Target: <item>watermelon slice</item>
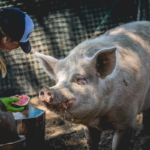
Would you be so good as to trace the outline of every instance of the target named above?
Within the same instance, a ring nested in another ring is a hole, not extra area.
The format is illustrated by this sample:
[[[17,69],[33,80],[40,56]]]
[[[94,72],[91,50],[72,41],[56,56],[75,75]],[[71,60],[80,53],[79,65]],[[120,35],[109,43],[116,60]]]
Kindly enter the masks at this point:
[[[26,95],[17,95],[13,96],[10,97],[17,97],[21,100],[14,102],[11,103],[14,104],[18,106],[23,106],[28,105],[26,104],[30,101],[28,100],[31,98]]]

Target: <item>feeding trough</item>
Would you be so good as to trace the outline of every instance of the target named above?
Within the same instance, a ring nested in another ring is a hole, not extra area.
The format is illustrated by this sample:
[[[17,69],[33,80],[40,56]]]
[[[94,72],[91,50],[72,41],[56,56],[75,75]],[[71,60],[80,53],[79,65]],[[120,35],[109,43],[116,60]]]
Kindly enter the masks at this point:
[[[0,150],[25,150],[26,146],[26,140],[25,136],[21,135],[19,135],[20,139],[16,141],[3,144],[0,144]]]
[[[31,149],[36,149],[42,148],[44,143],[45,129],[45,111],[39,109],[30,104],[29,103],[26,107],[25,105],[25,110],[21,112],[19,112],[13,113],[16,123],[17,127],[17,131],[19,135],[25,135],[26,139],[26,147],[28,150]]]

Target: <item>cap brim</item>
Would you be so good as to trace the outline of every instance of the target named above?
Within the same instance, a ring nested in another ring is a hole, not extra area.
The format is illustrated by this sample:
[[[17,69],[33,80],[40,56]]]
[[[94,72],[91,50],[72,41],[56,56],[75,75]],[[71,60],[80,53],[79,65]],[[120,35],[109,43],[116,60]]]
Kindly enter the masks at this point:
[[[23,43],[24,42],[19,42],[19,44],[22,49],[25,53],[29,53],[31,50],[31,46],[29,40],[27,42]]]

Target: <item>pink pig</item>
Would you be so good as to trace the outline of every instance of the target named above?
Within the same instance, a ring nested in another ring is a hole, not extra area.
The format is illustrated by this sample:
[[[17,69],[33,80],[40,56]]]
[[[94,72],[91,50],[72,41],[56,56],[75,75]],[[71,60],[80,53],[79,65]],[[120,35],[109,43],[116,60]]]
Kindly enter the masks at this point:
[[[49,76],[56,81],[56,85],[52,87],[44,87],[39,94],[40,99],[50,111],[53,111],[68,121],[84,125],[85,133],[87,140],[87,146],[88,150],[98,150],[98,144],[100,140],[101,131],[109,129],[115,130],[114,131],[112,146],[112,150],[127,150],[129,145],[137,114],[141,112],[145,114],[143,119],[144,129],[150,132],[150,124],[147,118],[150,118],[150,22],[146,21],[139,21],[130,23],[117,27],[94,39],[90,39],[83,42],[76,46],[66,58],[58,60],[56,58],[35,52],[35,55],[41,59],[41,62],[44,69]]]

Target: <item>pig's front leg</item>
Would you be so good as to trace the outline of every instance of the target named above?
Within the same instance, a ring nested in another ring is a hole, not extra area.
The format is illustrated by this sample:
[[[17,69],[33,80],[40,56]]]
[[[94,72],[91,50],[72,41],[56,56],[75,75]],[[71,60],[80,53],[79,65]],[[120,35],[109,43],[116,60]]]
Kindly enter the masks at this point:
[[[112,150],[127,150],[129,146],[130,140],[132,135],[133,129],[132,127],[128,127],[130,128],[126,128],[126,130],[116,130],[114,133],[112,145]]]
[[[87,141],[87,149],[90,150],[98,150],[98,145],[100,141],[101,131],[97,130],[99,129],[84,126],[84,130]]]

